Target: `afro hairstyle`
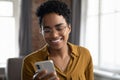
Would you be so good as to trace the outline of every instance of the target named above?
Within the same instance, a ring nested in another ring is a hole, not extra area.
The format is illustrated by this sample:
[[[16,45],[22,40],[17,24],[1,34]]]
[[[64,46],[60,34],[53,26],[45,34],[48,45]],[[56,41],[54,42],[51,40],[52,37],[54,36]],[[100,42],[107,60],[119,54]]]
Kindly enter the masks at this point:
[[[41,27],[42,20],[45,15],[51,13],[55,13],[59,15],[62,15],[65,19],[67,23],[67,24],[71,24],[71,11],[68,7],[68,5],[61,1],[57,0],[49,0],[39,6],[37,10],[36,15],[38,16],[40,25]]]

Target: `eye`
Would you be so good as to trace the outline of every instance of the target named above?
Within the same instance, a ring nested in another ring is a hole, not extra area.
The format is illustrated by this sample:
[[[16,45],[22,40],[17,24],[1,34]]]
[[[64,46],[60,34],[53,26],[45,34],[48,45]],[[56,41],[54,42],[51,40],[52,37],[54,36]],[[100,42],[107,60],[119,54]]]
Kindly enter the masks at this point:
[[[64,26],[58,26],[57,25],[56,30],[61,31],[66,27]]]
[[[51,31],[51,29],[49,28],[45,28],[42,30],[46,33],[52,32]]]

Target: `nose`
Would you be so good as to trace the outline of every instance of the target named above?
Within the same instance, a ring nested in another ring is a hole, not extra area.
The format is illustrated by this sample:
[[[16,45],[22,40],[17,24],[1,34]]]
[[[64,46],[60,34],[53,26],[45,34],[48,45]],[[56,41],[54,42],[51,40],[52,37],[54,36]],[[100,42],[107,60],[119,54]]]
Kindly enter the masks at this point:
[[[57,30],[52,30],[51,34],[49,35],[54,38],[58,37],[59,34]]]

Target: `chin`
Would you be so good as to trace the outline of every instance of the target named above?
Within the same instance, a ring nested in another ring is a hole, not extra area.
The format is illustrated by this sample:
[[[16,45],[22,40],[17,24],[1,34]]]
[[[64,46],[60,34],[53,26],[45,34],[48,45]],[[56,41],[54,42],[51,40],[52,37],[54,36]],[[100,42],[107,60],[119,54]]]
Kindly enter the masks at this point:
[[[54,45],[51,46],[49,47],[55,50],[59,50],[63,47],[61,46],[52,46]]]

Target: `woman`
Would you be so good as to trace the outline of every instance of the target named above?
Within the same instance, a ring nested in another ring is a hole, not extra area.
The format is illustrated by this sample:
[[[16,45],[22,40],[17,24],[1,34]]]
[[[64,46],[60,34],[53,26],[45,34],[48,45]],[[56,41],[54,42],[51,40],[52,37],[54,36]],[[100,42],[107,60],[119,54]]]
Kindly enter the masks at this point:
[[[38,80],[94,80],[93,77],[93,67],[92,60],[91,56],[89,52],[86,48],[79,46],[73,44],[68,42],[69,35],[71,31],[71,14],[70,10],[66,4],[60,1],[56,0],[50,0],[44,3],[38,8],[37,15],[39,18],[40,26],[42,29],[42,33],[47,44],[46,46],[45,46],[41,49],[36,51],[29,55],[25,57],[23,64],[22,75],[22,79],[25,80],[33,80],[31,79]],[[39,72],[35,72],[37,71],[35,65],[35,63],[40,61],[44,61],[46,60],[51,60],[54,62],[55,68],[57,74],[54,72],[47,74],[47,71],[45,70]]]

